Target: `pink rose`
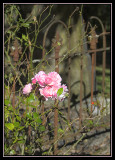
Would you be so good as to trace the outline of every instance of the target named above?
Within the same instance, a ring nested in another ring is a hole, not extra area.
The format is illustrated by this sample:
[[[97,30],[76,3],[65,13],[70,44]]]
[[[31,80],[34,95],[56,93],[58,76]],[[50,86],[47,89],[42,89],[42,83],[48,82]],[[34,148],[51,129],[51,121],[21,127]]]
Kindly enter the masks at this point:
[[[62,79],[58,73],[56,72],[52,72],[48,73],[47,79],[48,78],[49,78],[48,82],[46,78],[46,83],[51,86],[58,84],[60,85],[62,83],[59,83],[63,80]]]
[[[46,75],[44,71],[39,71],[41,72],[37,72],[39,73],[35,75],[34,78],[35,80],[36,78],[36,80],[39,84],[41,87],[45,87],[45,80],[47,75]]]
[[[35,84],[36,84],[36,78],[32,78],[32,83]]]
[[[30,83],[26,85],[25,86],[23,89],[23,94],[29,94],[31,92],[32,88],[32,84]]]
[[[47,86],[44,88],[40,88],[39,91],[40,89],[40,94],[45,97],[45,98],[47,102],[48,98],[52,98],[52,100],[58,99],[60,101],[65,100],[63,99],[67,96],[65,96],[68,90],[66,85],[65,87],[64,83],[61,87],[61,85]],[[63,88],[63,93],[59,96],[57,96],[57,92],[59,88],[60,89],[61,88]]]
[[[30,84],[30,82],[27,86],[26,84],[23,90],[23,94],[28,94],[30,93],[32,89],[32,85],[33,83],[33,87],[36,83],[36,82],[38,83],[40,87],[37,89],[39,90],[41,95],[47,100],[50,98],[53,100],[57,99],[61,101],[64,100],[65,96],[66,97],[68,91],[67,86],[63,84],[62,86],[61,84],[62,78],[60,76],[57,72],[51,72],[47,74],[46,75],[44,71],[39,71],[41,72],[37,72],[39,73],[37,74],[32,78],[32,84]],[[63,88],[63,93],[59,96],[57,96],[58,89],[61,89],[59,88]]]
[[[62,87],[64,92],[67,92],[68,90],[66,85],[64,84],[60,87]]]
[[[52,98],[53,92],[52,87],[47,86],[44,88],[40,88],[39,90],[41,95],[45,97],[45,98],[47,102],[48,98]]]
[[[40,89],[40,94],[45,97],[46,100],[48,100],[48,98],[52,98],[53,100],[57,98],[57,92],[60,87],[60,85],[56,85],[54,86],[47,86],[44,88],[40,88],[39,91]]]
[[[50,77],[46,76],[45,79],[45,83],[46,85],[50,85],[52,83],[52,79]]]

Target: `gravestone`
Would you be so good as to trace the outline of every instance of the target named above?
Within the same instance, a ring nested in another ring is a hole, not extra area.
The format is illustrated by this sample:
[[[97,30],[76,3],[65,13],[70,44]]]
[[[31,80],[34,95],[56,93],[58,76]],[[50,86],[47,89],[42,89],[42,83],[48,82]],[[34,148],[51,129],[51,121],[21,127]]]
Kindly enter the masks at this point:
[[[71,61],[70,67],[71,69],[70,73],[71,85],[71,97],[74,102],[79,100],[80,98],[80,84],[81,74],[81,53],[82,55],[82,71],[83,69],[82,77],[83,75],[82,89],[83,93],[82,94],[82,99],[91,93],[91,57],[88,53],[87,41],[85,33],[85,26],[82,21],[82,16],[79,16],[77,23],[72,29],[72,33],[70,35],[70,55],[77,54],[76,56],[72,56]],[[60,24],[59,24],[56,31],[58,31],[61,39],[62,39],[62,45],[59,54],[59,56],[62,56],[67,55],[68,51],[68,41],[67,32],[65,28]],[[59,65],[59,74],[61,75],[63,82],[64,83],[68,85],[68,59],[65,58]],[[53,59],[49,59],[48,62],[49,66],[46,67],[46,73],[50,72],[55,70],[55,60]],[[48,55],[47,58],[54,57],[55,55],[55,50],[51,53],[53,54]],[[62,59],[60,57],[59,63]],[[95,81],[95,76],[94,79]],[[95,87],[95,84],[94,85]]]

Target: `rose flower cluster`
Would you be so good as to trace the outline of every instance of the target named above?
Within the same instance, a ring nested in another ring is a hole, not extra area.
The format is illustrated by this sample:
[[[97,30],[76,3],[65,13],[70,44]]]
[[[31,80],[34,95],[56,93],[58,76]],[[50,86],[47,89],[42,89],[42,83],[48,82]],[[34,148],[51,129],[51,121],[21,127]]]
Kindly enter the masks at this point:
[[[33,89],[32,86],[36,84],[39,84],[39,89],[40,95],[44,97],[46,101],[50,98],[51,99],[53,100],[58,99],[60,101],[64,100],[65,96],[66,97],[68,90],[66,85],[65,84],[61,84],[62,79],[58,73],[56,72],[51,72],[47,74],[43,71],[41,71],[37,73],[32,79],[32,83],[30,83],[26,85],[25,86],[23,89],[23,94],[29,94],[32,90]],[[63,88],[63,90],[62,94],[58,96],[57,93],[60,88]]]

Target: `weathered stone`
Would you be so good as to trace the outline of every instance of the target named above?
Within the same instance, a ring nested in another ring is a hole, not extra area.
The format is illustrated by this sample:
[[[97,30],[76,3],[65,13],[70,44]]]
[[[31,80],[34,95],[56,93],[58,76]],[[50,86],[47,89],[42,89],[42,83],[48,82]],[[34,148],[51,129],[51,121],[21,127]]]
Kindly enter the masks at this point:
[[[59,56],[63,56],[69,54],[71,55],[77,52],[78,56],[72,57],[71,60],[70,68],[71,90],[71,102],[75,99],[79,100],[80,92],[80,86],[81,72],[80,74],[81,66],[83,71],[82,76],[83,76],[82,89],[82,96],[83,98],[87,96],[91,91],[91,56],[88,54],[85,53],[89,50],[87,48],[86,39],[84,34],[85,29],[84,28],[85,26],[81,21],[82,16],[80,16],[78,21],[76,25],[72,28],[72,32],[70,36],[70,38],[68,41],[67,33],[66,29],[60,25],[58,26],[57,30],[62,40],[62,44],[61,48],[59,52]],[[68,61],[66,58],[63,62],[61,57],[59,60],[60,63],[59,64],[59,72],[62,77],[63,81],[63,83],[66,83],[69,87],[68,76]],[[47,73],[55,70],[55,61],[53,60],[48,60],[49,64],[49,66],[45,69]],[[55,52],[54,50],[51,55],[46,56],[49,58],[53,56],[54,56]],[[70,53],[68,53],[68,48],[69,42],[70,40]],[[83,54],[82,59],[82,65],[81,62],[81,53]],[[95,77],[94,78],[95,80]]]

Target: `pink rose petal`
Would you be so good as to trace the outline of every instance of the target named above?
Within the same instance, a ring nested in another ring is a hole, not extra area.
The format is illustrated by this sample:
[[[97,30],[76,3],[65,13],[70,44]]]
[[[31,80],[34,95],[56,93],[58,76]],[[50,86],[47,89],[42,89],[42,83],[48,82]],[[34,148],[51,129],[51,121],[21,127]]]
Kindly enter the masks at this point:
[[[26,85],[25,86],[23,89],[23,94],[29,94],[31,92],[32,88],[32,84],[30,83]]]

